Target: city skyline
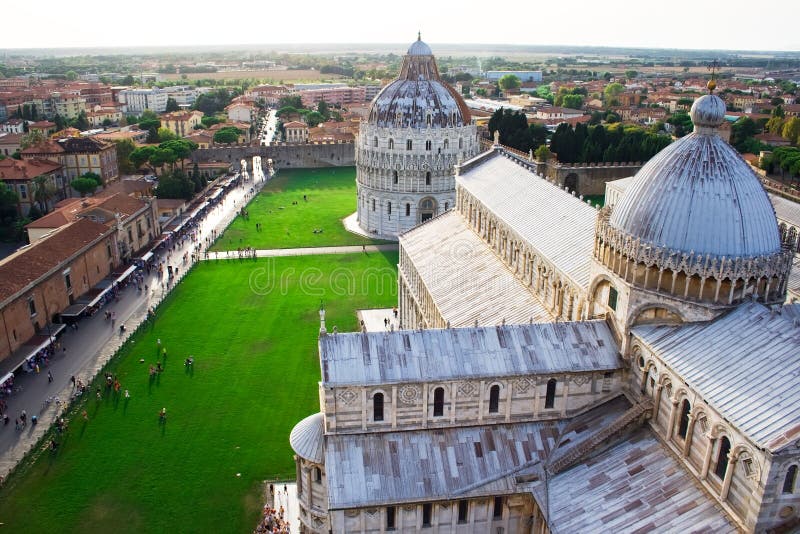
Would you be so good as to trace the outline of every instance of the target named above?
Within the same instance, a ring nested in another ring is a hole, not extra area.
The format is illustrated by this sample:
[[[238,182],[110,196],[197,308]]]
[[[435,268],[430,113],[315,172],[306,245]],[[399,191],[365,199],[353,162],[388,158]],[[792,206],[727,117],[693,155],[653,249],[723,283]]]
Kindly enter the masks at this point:
[[[423,39],[432,44],[449,43],[692,49],[774,51],[800,51],[800,35],[793,28],[794,17],[778,15],[791,13],[794,9],[788,0],[771,0],[759,5],[759,12],[775,14],[759,26],[744,16],[753,5],[741,1],[701,3],[679,0],[671,4],[667,13],[631,11],[631,5],[617,1],[598,6],[587,0],[572,1],[568,12],[559,4],[532,5],[516,0],[503,4],[502,9],[489,9],[474,0],[468,0],[457,5],[431,4],[413,0],[386,14],[377,12],[373,3],[356,0],[335,11],[318,0],[312,0],[301,13],[293,4],[268,5],[250,0],[243,0],[227,11],[225,24],[210,26],[210,12],[201,8],[188,10],[182,5],[158,3],[152,0],[140,0],[134,9],[125,9],[122,29],[118,17],[103,20],[110,15],[107,5],[97,0],[86,0],[79,10],[66,10],[63,3],[46,0],[42,3],[16,3],[8,13],[13,20],[36,20],[36,32],[28,25],[9,26],[0,39],[0,48],[5,49],[159,46],[304,44],[331,43],[408,43],[421,31]]]

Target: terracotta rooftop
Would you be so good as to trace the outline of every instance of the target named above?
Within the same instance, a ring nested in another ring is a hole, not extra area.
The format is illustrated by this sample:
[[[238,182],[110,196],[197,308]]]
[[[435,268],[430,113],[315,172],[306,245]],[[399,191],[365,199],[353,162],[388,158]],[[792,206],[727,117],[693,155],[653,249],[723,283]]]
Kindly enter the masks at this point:
[[[21,155],[38,154],[61,154],[65,152],[64,148],[56,141],[47,140],[22,150]]]
[[[68,225],[54,234],[31,245],[19,251],[0,262],[0,302],[12,297],[40,278],[51,270],[56,268],[73,255],[86,246],[98,240],[111,231],[107,226],[85,219],[81,219]]]
[[[5,181],[12,180],[29,181],[38,176],[56,171],[62,168],[63,165],[47,160],[36,158],[25,160],[18,160],[11,158],[0,160],[0,180]]]
[[[48,214],[28,224],[24,228],[58,228],[78,219],[87,211],[94,209],[102,209],[112,214],[119,213],[123,219],[133,214],[145,205],[144,201],[120,192],[105,196],[97,196],[80,199],[76,202],[68,203]],[[113,217],[111,217],[106,224],[111,224]]]
[[[307,128],[307,124],[297,121],[292,121],[284,124],[284,128]]]

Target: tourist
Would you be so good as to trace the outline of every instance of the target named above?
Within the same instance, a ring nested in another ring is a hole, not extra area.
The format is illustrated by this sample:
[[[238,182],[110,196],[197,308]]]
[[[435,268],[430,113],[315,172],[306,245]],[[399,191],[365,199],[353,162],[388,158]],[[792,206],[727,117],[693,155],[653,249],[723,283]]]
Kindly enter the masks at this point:
[[[53,377],[51,371],[48,370],[48,382],[51,383],[53,382]]]
[[[128,389],[127,388],[124,392],[124,396],[127,400],[128,399],[130,398],[130,394]]]

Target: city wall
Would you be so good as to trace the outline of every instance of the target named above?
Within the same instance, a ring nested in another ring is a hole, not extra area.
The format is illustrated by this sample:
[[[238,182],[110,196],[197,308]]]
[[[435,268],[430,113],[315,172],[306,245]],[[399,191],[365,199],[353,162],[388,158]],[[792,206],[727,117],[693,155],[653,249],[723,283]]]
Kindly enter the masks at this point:
[[[239,163],[243,158],[249,160],[254,156],[261,156],[264,166],[270,158],[275,169],[290,168],[311,168],[349,166],[355,166],[354,142],[320,142],[296,144],[278,143],[268,146],[230,145],[195,150],[192,155],[192,161],[196,163],[227,162],[233,165],[238,169]]]

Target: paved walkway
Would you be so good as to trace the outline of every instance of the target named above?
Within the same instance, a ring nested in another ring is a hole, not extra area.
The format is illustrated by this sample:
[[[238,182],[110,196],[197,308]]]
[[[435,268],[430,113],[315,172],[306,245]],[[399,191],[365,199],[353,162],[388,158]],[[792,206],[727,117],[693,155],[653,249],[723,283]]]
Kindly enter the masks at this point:
[[[15,386],[22,389],[6,399],[11,423],[5,426],[0,425],[0,478],[4,478],[38,441],[58,415],[55,402],[45,403],[48,398],[58,397],[62,400],[69,400],[72,394],[71,375],[87,384],[96,376],[124,342],[146,318],[147,310],[158,305],[190,269],[193,261],[182,262],[183,255],[187,253],[190,259],[195,246],[211,236],[214,229],[218,236],[237,215],[238,211],[267,182],[259,174],[255,182],[249,181],[228,192],[221,203],[207,213],[197,228],[198,241],[189,239],[175,244],[175,250],[167,250],[154,260],[156,264],[160,261],[178,267],[178,276],[173,278],[170,284],[162,284],[155,269],[151,269],[151,275],[144,279],[149,291],[138,292],[133,283],[120,291],[118,299],[108,304],[92,317],[82,318],[77,331],[68,328],[58,341],[66,350],[58,353],[40,374],[20,372],[15,375]],[[30,416],[36,414],[40,422],[34,426],[29,423],[23,431],[16,431],[13,422],[23,409]],[[115,311],[117,319],[116,326],[105,320],[103,311]],[[118,330],[119,324],[125,324],[126,332],[121,336]],[[48,382],[47,370],[53,374],[53,382]]]
[[[362,322],[367,332],[381,332],[399,330],[399,319],[395,317],[393,308],[387,308],[385,309],[368,309],[358,310],[357,315],[360,322]],[[388,319],[388,323],[384,320]]]
[[[332,254],[369,253],[388,251],[394,251],[398,249],[398,244],[384,244],[382,245],[366,245],[325,247],[316,247],[281,249],[257,249],[255,252],[257,257],[275,257]],[[206,260],[215,260],[238,259],[237,250],[227,251],[210,252],[201,259]]]

